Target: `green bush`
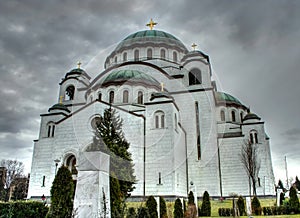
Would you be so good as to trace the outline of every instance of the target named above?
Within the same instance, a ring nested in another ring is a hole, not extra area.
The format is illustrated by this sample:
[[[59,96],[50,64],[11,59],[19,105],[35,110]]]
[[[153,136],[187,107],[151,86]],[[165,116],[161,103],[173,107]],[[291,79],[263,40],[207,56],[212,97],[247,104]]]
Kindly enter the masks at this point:
[[[211,216],[211,205],[208,192],[206,190],[203,195],[203,199],[201,207],[201,216],[209,216],[207,217]]]
[[[0,203],[0,217],[15,217],[34,218],[44,218],[46,215],[48,211],[48,207],[45,206],[44,203],[35,201],[13,201],[15,202]]]
[[[157,203],[154,197],[153,196],[149,196],[146,202],[146,206],[148,209],[149,214],[151,218],[156,218],[158,217],[157,208]]]
[[[129,207],[127,211],[126,217],[129,218],[133,218],[137,217],[137,215],[136,211],[134,207]]]
[[[246,215],[245,206],[245,202],[242,196],[239,196],[237,203],[238,211],[239,209],[240,216]]]
[[[261,215],[262,209],[259,201],[257,197],[255,195],[251,202],[252,212],[253,213],[256,215]]]
[[[192,191],[190,191],[188,195],[188,205],[194,205],[195,204],[195,200],[194,195]]]
[[[149,211],[148,213],[148,208],[144,207],[140,207],[139,209],[138,207],[138,211],[137,218],[150,218]]]
[[[163,197],[159,197],[160,201],[160,218],[164,218],[167,217],[167,210],[166,203]]]
[[[290,197],[289,204],[291,212],[295,213],[295,214],[299,212],[299,200],[297,194],[297,190],[293,187],[291,187],[290,190],[289,195]]]
[[[174,218],[183,218],[183,212],[181,200],[178,198],[177,198],[175,202],[174,209]]]

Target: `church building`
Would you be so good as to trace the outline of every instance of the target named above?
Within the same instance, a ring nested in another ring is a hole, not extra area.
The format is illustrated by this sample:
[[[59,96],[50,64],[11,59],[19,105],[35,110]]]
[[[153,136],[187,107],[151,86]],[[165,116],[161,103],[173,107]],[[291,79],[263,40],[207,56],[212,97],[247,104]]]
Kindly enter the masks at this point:
[[[42,195],[49,197],[51,186],[58,168],[63,164],[71,170],[75,184],[77,177],[77,162],[81,151],[85,151],[92,142],[96,123],[106,108],[113,107],[123,121],[123,130],[125,138],[130,144],[136,179],[135,188],[131,195],[133,199],[151,195],[169,198],[186,197],[189,191],[193,190],[199,198],[206,190],[212,197],[226,197],[235,194],[249,196],[249,179],[241,159],[242,148],[248,142],[257,147],[260,170],[257,178],[257,195],[274,195],[274,182],[270,146],[270,140],[265,131],[264,122],[259,116],[251,112],[241,101],[229,94],[217,90],[216,83],[212,79],[212,70],[209,56],[196,49],[196,45],[190,50],[177,38],[170,33],[152,29],[155,24],[152,19],[148,25],[150,29],[136,32],[124,38],[108,56],[104,62],[104,70],[98,73],[94,79],[78,63],[78,67],[67,72],[59,83],[59,95],[55,104],[42,114],[38,139],[34,141],[34,147],[28,197],[32,199],[41,198]]]

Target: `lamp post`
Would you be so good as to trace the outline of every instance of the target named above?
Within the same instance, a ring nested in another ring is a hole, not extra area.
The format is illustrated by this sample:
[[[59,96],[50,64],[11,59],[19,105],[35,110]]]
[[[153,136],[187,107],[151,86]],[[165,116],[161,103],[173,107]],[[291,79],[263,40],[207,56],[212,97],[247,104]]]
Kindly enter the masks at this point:
[[[59,159],[56,159],[54,160],[55,164],[55,176],[57,172],[57,168],[60,161]]]

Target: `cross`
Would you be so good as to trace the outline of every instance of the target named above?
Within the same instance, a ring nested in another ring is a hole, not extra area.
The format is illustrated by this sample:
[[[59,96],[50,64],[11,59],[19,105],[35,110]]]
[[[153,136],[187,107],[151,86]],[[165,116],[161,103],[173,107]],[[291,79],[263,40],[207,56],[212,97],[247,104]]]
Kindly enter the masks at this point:
[[[194,50],[194,52],[197,46],[194,42],[191,46]]]
[[[164,83],[161,83],[161,92],[164,92]]]
[[[78,60],[77,65],[77,66],[79,70],[82,63],[79,61]]]
[[[63,96],[60,96],[59,100],[60,98],[59,103],[62,104],[63,98]]]
[[[156,24],[157,26],[157,23],[152,20],[154,19],[151,18],[149,23],[145,25],[148,26],[149,26],[149,27],[151,31]]]

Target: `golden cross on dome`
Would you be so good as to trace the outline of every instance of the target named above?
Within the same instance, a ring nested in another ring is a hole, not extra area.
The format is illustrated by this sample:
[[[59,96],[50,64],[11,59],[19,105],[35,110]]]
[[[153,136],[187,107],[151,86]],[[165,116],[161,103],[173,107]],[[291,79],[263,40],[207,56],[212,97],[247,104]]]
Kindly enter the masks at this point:
[[[159,23],[154,22],[152,18],[151,18],[149,23],[145,25],[147,26],[151,29],[149,30],[152,30],[154,26],[158,24]]]
[[[60,98],[59,103],[62,104],[63,98],[63,96],[60,96],[59,100]]]
[[[194,52],[197,46],[197,44],[193,43],[191,46],[194,50]]]
[[[161,83],[161,92],[164,92],[164,83]]]
[[[78,60],[77,65],[77,66],[79,70],[82,63],[79,61]]]

